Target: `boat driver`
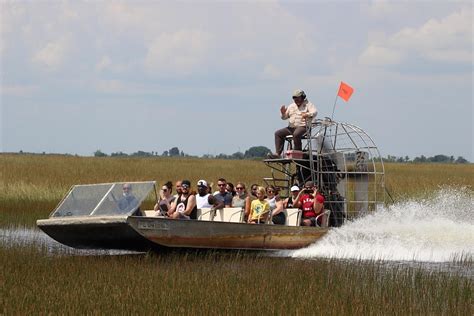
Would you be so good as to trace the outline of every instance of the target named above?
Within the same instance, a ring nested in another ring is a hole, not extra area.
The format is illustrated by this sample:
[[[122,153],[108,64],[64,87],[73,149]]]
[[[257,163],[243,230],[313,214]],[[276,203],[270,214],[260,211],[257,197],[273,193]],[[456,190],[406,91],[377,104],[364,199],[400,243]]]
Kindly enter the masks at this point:
[[[294,145],[293,149],[300,151],[302,150],[302,143],[301,139],[306,132],[306,122],[315,118],[317,114],[317,109],[312,103],[308,101],[307,97],[304,91],[300,89],[294,91],[292,98],[294,102],[287,107],[283,104],[280,109],[281,119],[289,121],[288,127],[280,129],[275,132],[275,153],[269,154],[269,158],[276,159],[280,158],[283,151],[284,143],[286,136],[292,135]]]
[[[122,189],[123,193],[121,194],[123,195],[117,203],[118,211],[121,213],[127,213],[132,210],[138,206],[139,202],[133,194],[132,192],[132,188],[131,184],[128,183],[124,183]],[[140,215],[140,208],[137,208],[137,209],[134,214],[135,215]]]

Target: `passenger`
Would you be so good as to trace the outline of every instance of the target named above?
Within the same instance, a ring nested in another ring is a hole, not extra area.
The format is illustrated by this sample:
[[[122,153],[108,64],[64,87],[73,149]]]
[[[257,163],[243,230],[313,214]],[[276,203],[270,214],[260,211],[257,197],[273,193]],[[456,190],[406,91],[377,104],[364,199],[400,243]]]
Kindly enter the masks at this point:
[[[275,153],[269,155],[269,158],[274,158],[272,159],[280,158],[283,151],[284,143],[286,136],[293,135],[294,150],[302,151],[302,143],[301,139],[306,132],[306,121],[315,118],[317,114],[317,109],[312,103],[307,100],[304,90],[296,90],[293,94],[293,103],[288,106],[282,105],[280,109],[281,117],[284,120],[288,119],[289,123],[288,127],[275,131]]]
[[[136,208],[139,204],[139,202],[132,192],[132,188],[131,184],[127,183],[124,183],[122,188],[123,194],[122,198],[117,202],[118,211],[122,214],[127,213]],[[138,207],[136,211],[135,211],[133,215],[141,215],[140,208]]]
[[[251,193],[250,191],[251,196],[253,196],[256,200],[257,196],[257,190],[259,185],[257,184],[252,184],[251,187]]]
[[[248,223],[255,224],[264,224],[268,217],[270,211],[270,207],[269,203],[265,199],[265,188],[261,187],[257,187],[257,195],[258,199],[252,201]]]
[[[172,204],[168,212],[168,216],[174,219],[197,219],[197,212],[196,199],[195,195],[191,193],[190,180],[183,180],[181,184],[182,193],[179,196]]]
[[[266,190],[267,196],[266,200],[267,200],[270,206],[271,214],[273,223],[279,225],[284,225],[286,222],[286,217],[284,212],[282,211],[284,210],[283,206],[283,202],[277,194],[276,188],[274,186],[270,185],[271,186],[267,186]]]
[[[317,188],[312,181],[307,181],[303,189],[299,193],[296,200],[295,199],[294,207],[300,208],[303,211],[301,223],[302,226],[316,226],[316,218],[323,210],[324,201],[324,197],[319,193]],[[318,220],[318,224],[321,224],[322,220]]]
[[[236,193],[236,192],[235,188],[233,184],[234,183],[228,182],[226,187],[226,191],[230,193],[231,193],[232,197],[235,197]]]
[[[198,192],[196,196],[196,201],[197,207],[198,209],[207,208],[212,208],[214,205],[215,198],[214,200],[213,196],[209,193],[209,187],[206,180],[199,180],[197,184]]]
[[[300,190],[298,186],[295,185],[290,188],[290,196],[286,199],[284,201],[284,207],[285,209],[289,208],[293,208],[299,192]]]
[[[180,180],[176,181],[175,185],[176,189],[176,194],[173,196],[176,198],[182,193],[182,189],[181,186],[182,182],[183,181]]]
[[[249,195],[246,190],[245,184],[241,182],[238,182],[236,186],[236,190],[237,194],[233,198],[232,203],[233,207],[240,207],[245,210],[244,211],[244,221],[247,222],[250,211],[251,202],[257,198],[252,195]]]
[[[171,207],[171,203],[175,200],[175,198],[172,194],[172,182],[168,181],[161,187],[159,198],[160,198],[159,203],[155,204],[154,209],[157,214],[155,215],[160,215],[164,216],[170,208]]]
[[[226,191],[227,183],[225,179],[224,178],[220,178],[219,180],[218,178],[218,191],[217,191],[213,194],[217,202],[222,202],[224,205],[224,207],[232,207],[232,194]]]

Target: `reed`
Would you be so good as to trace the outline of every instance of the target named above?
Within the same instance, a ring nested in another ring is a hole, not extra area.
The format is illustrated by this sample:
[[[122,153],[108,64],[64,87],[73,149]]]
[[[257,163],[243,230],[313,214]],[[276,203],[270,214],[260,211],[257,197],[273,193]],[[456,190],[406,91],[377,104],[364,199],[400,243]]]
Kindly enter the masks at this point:
[[[3,314],[204,314],[262,315],[273,314],[336,314],[439,314],[472,315],[472,279],[444,273],[431,273],[422,269],[397,266],[385,266],[379,262],[324,260],[292,260],[241,253],[177,253],[117,256],[52,256],[32,248],[0,249],[0,278],[3,282],[0,309]]]
[[[34,225],[36,219],[46,217],[66,193],[72,185],[110,182],[156,180],[160,185],[169,180],[188,179],[194,184],[200,179],[216,183],[218,178],[223,177],[234,183],[241,181],[249,186],[253,183],[263,184],[262,178],[270,176],[270,170],[261,161],[245,160],[224,160],[189,158],[112,158],[80,157],[57,155],[30,155],[0,154],[0,226],[15,224]],[[434,192],[444,185],[473,188],[474,184],[474,165],[426,164],[385,164],[387,187],[396,201],[411,198],[423,198]]]

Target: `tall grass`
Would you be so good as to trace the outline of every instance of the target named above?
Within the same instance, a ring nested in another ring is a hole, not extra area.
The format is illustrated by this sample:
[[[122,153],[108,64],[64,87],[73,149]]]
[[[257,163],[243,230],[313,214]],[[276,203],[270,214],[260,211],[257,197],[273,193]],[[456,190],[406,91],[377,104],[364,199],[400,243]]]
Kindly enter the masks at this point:
[[[334,315],[349,314],[369,315],[374,314],[437,314],[472,315],[472,279],[441,273],[430,273],[418,268],[385,267],[377,262],[346,262],[334,260],[302,261],[235,253],[174,253],[163,255],[76,257],[48,257],[42,252],[31,248],[17,249],[0,249],[0,278],[3,282],[0,314],[211,314],[257,315],[278,314],[330,314]]]
[[[156,180],[160,185],[168,180],[189,179],[194,185],[200,178],[216,184],[218,178],[223,177],[232,182],[242,181],[249,186],[253,183],[263,184],[262,178],[270,176],[271,172],[262,162],[245,160],[223,160],[188,158],[104,158],[51,155],[22,155],[0,154],[0,226],[16,223],[21,224],[33,225],[36,219],[46,217],[73,184],[81,184],[126,181]],[[424,164],[386,164],[386,184],[395,200],[417,197],[423,197],[444,185],[474,187],[474,165]]]

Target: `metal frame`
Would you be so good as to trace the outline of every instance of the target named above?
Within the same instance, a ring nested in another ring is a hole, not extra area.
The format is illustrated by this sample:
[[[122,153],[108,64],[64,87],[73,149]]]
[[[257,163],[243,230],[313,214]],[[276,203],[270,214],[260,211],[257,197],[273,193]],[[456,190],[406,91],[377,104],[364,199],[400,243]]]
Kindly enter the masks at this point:
[[[263,161],[271,170],[271,177],[264,178],[265,184],[271,184],[280,189],[282,195],[289,195],[291,186],[297,182],[301,187],[304,182],[310,180],[317,184],[321,192],[326,196],[333,194],[339,194],[339,189],[343,189],[344,199],[344,208],[345,213],[352,217],[375,209],[381,204],[385,202],[385,189],[384,185],[385,171],[381,155],[378,148],[371,137],[361,128],[353,124],[338,122],[325,118],[308,123],[306,137],[301,140],[306,143],[303,147],[303,159],[288,158],[272,159],[267,159]]]

